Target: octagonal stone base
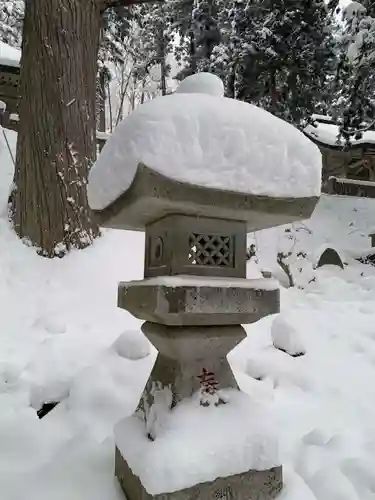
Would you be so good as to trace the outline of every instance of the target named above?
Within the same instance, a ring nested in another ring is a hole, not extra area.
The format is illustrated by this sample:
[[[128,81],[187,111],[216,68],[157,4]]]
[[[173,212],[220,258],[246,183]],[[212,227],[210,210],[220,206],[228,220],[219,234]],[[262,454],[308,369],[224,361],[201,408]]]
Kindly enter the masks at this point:
[[[226,279],[201,277],[197,276],[167,276],[131,282],[120,283],[118,289],[118,306],[129,311],[136,318],[160,324],[173,326],[178,325],[183,326],[226,325],[251,324],[270,314],[278,313],[280,309],[279,289],[277,283],[272,279],[251,280],[234,278]]]
[[[117,447],[116,449],[115,466],[115,472],[121,486],[126,496],[127,500],[272,500],[276,498],[282,489],[283,482],[281,466],[263,471],[250,471],[224,478],[218,478],[214,481],[206,482],[178,491],[152,495],[146,491],[139,478],[133,474]]]

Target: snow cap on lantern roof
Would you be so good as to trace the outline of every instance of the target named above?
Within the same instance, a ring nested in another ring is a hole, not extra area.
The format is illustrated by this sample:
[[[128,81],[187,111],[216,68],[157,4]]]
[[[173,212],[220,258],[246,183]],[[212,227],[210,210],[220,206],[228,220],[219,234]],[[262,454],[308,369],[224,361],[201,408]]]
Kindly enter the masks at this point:
[[[176,89],[176,93],[197,93],[220,97],[224,97],[224,85],[221,79],[214,74],[205,72],[200,73],[191,75],[183,80]]]
[[[107,142],[89,175],[88,195],[91,208],[102,215],[101,222],[113,217],[114,212],[118,212],[126,194],[142,184],[141,177],[147,173],[150,182],[156,182],[156,178],[168,181],[168,192],[153,189],[151,198],[160,205],[160,210],[153,209],[155,217],[177,212],[178,205],[184,204],[184,213],[207,215],[207,206],[214,206],[218,216],[226,193],[226,202],[233,205],[231,209],[232,215],[222,213],[223,218],[249,221],[249,212],[266,210],[264,200],[277,199],[285,206],[289,205],[289,220],[310,216],[320,192],[321,176],[321,154],[318,148],[297,129],[254,105],[223,97],[223,84],[218,77],[207,73],[201,73],[186,78],[172,95],[158,97],[139,106],[128,117],[124,119]],[[142,230],[142,223],[147,223],[147,216],[143,213],[141,224],[129,223],[128,228]],[[247,200],[248,207],[241,207],[235,195]],[[295,214],[290,200],[301,200]],[[181,186],[185,187],[196,200],[189,198],[186,189],[183,195]],[[282,222],[268,223],[267,227],[286,222],[282,217]],[[255,199],[264,201],[257,208]],[[131,197],[134,202],[136,195],[134,191]],[[114,227],[125,227],[122,223],[118,226],[110,224]],[[232,196],[230,203],[227,196]]]

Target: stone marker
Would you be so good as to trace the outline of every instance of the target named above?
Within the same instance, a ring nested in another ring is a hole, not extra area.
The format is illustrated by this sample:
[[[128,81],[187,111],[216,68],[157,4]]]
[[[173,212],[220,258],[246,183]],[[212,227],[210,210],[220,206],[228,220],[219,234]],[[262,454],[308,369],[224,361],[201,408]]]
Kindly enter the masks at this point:
[[[144,280],[119,284],[118,292],[118,306],[127,310],[136,317],[146,321],[141,329],[158,351],[158,356],[135,413],[142,419],[143,439],[148,436],[150,449],[159,438],[148,424],[155,398],[155,387],[168,390],[170,397],[165,410],[169,412],[185,398],[190,398],[205,385],[214,387],[219,393],[223,389],[239,390],[226,355],[247,336],[242,324],[252,324],[267,315],[280,312],[279,290],[276,282],[269,278],[246,280],[246,234],[251,231],[310,217],[318,200],[317,196],[301,198],[277,198],[216,189],[178,181],[140,163],[132,182],[117,199],[94,213],[103,226],[121,229],[146,231]],[[167,491],[155,494],[146,490],[141,478],[134,474],[127,458],[125,438],[123,447],[116,446],[115,472],[128,500],[212,500],[222,498],[234,500],[270,500],[276,498],[282,487],[282,465],[262,470],[244,470],[237,474],[205,481],[177,491]],[[227,403],[218,398],[217,411]],[[225,433],[217,439],[225,439]]]
[[[343,269],[344,269],[344,265],[340,256],[336,250],[332,248],[326,248],[320,257],[318,263],[316,267],[319,268],[326,265],[330,265],[337,266]]]

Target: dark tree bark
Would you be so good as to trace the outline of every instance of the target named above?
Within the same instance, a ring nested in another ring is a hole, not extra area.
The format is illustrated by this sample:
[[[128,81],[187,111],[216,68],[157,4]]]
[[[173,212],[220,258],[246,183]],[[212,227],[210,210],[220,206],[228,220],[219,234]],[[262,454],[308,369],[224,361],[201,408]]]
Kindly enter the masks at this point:
[[[165,43],[163,35],[163,33],[160,40],[159,51],[159,56],[161,71],[161,93],[163,96],[166,95],[167,91],[167,71],[166,56]]]
[[[26,0],[22,52],[20,93],[21,97],[19,113],[20,117],[17,147],[17,156],[13,191],[11,195],[11,214],[16,232],[20,236],[39,248],[40,253],[49,257],[63,254],[73,247],[82,248],[90,244],[98,234],[98,227],[92,219],[87,199],[86,186],[89,166],[95,157],[95,107],[97,56],[100,27],[100,10],[97,0]]]
[[[97,59],[102,11],[112,5],[131,5],[138,0],[26,0],[22,51],[19,113],[20,117],[17,147],[17,156],[13,187],[10,197],[10,216],[17,234],[29,243],[37,247],[41,254],[49,257],[62,256],[71,248],[83,248],[89,245],[100,232],[92,216],[88,204],[86,188],[89,167],[95,158],[95,137],[96,121],[95,110]]]

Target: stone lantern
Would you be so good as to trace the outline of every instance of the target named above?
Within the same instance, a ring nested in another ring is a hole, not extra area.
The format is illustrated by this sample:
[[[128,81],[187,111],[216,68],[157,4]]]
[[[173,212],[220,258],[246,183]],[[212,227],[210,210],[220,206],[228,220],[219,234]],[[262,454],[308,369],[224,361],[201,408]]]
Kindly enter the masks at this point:
[[[162,429],[165,419],[196,394],[200,394],[201,412],[214,410],[213,419],[230,408],[231,402],[225,398],[225,390],[240,391],[226,355],[247,336],[242,325],[254,323],[267,315],[279,312],[279,289],[272,279],[246,280],[246,238],[247,232],[310,217],[319,197],[316,186],[307,196],[275,196],[253,193],[245,185],[239,190],[233,182],[238,165],[230,163],[234,169],[228,179],[232,184],[230,189],[216,188],[214,182],[224,182],[214,177],[202,180],[205,173],[199,170],[195,184],[188,177],[192,172],[176,173],[177,168],[167,167],[164,158],[155,159],[157,154],[152,148],[160,149],[160,154],[170,155],[169,162],[173,165],[179,164],[180,158],[172,150],[180,140],[182,150],[191,138],[188,113],[209,120],[205,127],[221,127],[205,106],[219,106],[218,114],[222,113],[221,105],[235,106],[249,112],[260,112],[262,117],[278,125],[279,120],[254,107],[215,95],[198,95],[197,90],[189,93],[186,79],[183,93],[161,97],[143,105],[125,120],[106,145],[89,178],[89,201],[102,226],[120,229],[145,231],[145,253],[144,280],[120,283],[118,289],[118,305],[143,321],[142,331],[159,352],[135,414],[118,425],[116,432],[116,456],[115,471],[128,500],[181,500],[229,498],[239,500],[276,498],[282,487],[282,469],[280,464],[243,470],[235,469],[212,476],[186,480],[183,486],[151,488],[150,475],[173,476],[173,469],[163,470],[163,457],[156,456],[148,469],[148,452],[154,453],[160,439],[155,424],[156,414]],[[143,465],[136,465],[131,447],[137,433],[144,446]],[[170,140],[170,151],[156,139],[168,140],[162,126],[170,127],[171,123],[183,128],[182,139],[176,132]],[[319,154],[315,146],[295,129],[290,132],[305,145],[319,163]],[[212,78],[213,85],[222,86],[210,75],[203,76],[206,83]],[[120,151],[127,140],[130,148],[122,157]],[[111,167],[124,161],[123,169],[111,171]],[[203,143],[202,150],[207,152],[212,146],[208,137],[206,147]],[[186,116],[178,122],[178,108]],[[186,161],[194,163],[194,149]],[[216,169],[215,164],[208,164],[201,168]],[[225,428],[218,440],[225,440]],[[198,127],[197,133],[210,133]],[[240,176],[237,180],[239,187],[244,179]],[[152,120],[162,120],[156,127]],[[179,453],[184,454],[183,442]],[[205,159],[199,151],[200,162]],[[186,478],[192,471],[185,470]],[[221,460],[214,454],[212,460]],[[251,155],[248,169],[252,168]],[[141,147],[135,150],[138,140]],[[231,421],[227,425],[237,425]]]

